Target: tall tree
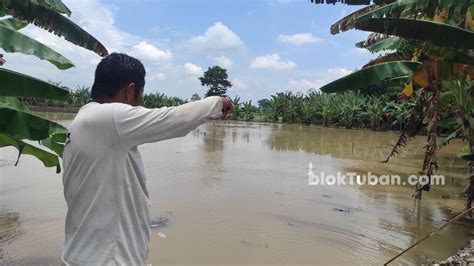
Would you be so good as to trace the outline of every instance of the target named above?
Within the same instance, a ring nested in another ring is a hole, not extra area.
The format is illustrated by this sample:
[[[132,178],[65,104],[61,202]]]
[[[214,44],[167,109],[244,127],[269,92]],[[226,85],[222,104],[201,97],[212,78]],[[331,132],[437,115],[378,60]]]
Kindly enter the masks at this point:
[[[201,100],[201,97],[198,95],[200,94],[194,93],[191,98],[191,102],[199,100]]]
[[[232,87],[232,82],[228,81],[228,77],[227,70],[218,66],[208,67],[208,70],[204,73],[202,77],[199,77],[202,86],[208,86],[209,88],[205,96],[206,97],[218,95],[216,96],[225,96],[228,88]]]

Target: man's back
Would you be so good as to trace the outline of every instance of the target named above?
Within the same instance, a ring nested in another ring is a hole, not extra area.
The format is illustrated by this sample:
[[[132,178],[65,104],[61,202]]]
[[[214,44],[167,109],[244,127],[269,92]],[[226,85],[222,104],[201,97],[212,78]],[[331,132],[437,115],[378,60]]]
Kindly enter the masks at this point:
[[[68,212],[66,220],[66,235],[63,259],[66,264],[89,264],[102,265],[111,263],[124,264],[144,264],[143,258],[147,256],[150,233],[147,229],[150,218],[150,207],[141,158],[135,146],[130,149],[123,144],[115,128],[113,114],[114,105],[121,104],[106,104],[90,103],[82,108],[69,128],[69,138],[64,153],[64,165],[65,171],[63,176],[64,194],[68,207]]]
[[[209,97],[205,99],[171,108],[150,109],[119,103],[111,103],[101,104],[93,102],[86,105],[81,109],[69,128],[69,136],[63,154],[64,168],[63,182],[64,186],[64,194],[68,207],[63,258],[65,264],[77,264],[102,265],[109,264],[132,265],[143,265],[148,255],[148,244],[150,237],[149,225],[150,219],[150,204],[142,161],[136,145],[184,136],[195,127],[204,123],[210,118],[222,117],[223,101],[222,97]]]

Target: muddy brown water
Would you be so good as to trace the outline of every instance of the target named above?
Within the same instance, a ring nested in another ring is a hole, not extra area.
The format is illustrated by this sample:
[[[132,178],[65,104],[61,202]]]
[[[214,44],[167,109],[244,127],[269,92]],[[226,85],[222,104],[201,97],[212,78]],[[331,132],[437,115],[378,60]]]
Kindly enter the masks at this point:
[[[349,172],[400,175],[404,181],[407,176],[419,172],[422,160],[423,137],[412,138],[399,157],[387,164],[379,163],[387,154],[397,137],[396,133],[335,129],[274,124],[254,123],[215,122],[200,127],[183,138],[140,146],[145,166],[152,205],[152,219],[167,218],[166,226],[152,229],[149,263],[156,265],[175,264],[287,264],[326,265],[341,264],[380,265],[430,231],[444,223],[450,216],[446,209],[462,209],[463,199],[457,196],[465,184],[465,163],[454,155],[462,144],[457,141],[440,152],[438,157],[441,168],[438,173],[446,176],[446,185],[433,187],[431,192],[425,193],[420,204],[415,204],[410,196],[413,192],[413,186],[350,185],[342,186],[308,186],[308,163],[312,161],[314,173],[336,174]],[[0,149],[0,209],[19,213],[20,234],[14,239],[0,245],[3,254],[0,263],[25,264],[59,264],[64,235],[63,230],[66,208],[62,192],[61,175],[55,174],[55,169],[43,167],[40,162],[28,156],[22,156],[18,167],[13,166],[17,155],[13,148]],[[470,240],[469,235],[474,229],[465,223],[452,225],[400,258],[397,263],[418,264],[431,259],[445,259]],[[48,114],[49,118],[57,120],[66,125],[70,123],[71,115]]]

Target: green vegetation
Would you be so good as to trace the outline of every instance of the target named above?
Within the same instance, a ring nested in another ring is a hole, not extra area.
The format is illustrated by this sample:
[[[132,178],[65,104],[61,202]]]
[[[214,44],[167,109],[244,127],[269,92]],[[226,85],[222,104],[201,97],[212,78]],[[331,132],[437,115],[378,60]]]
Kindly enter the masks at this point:
[[[326,0],[327,4],[338,2],[349,4],[373,4],[352,13],[331,25],[331,33],[336,34],[352,29],[356,29],[371,32],[367,40],[357,43],[357,47],[367,49],[372,52],[388,52],[365,65],[362,69],[322,87],[322,91],[331,93],[347,90],[359,90],[382,83],[386,85],[404,83],[405,88],[400,95],[405,98],[414,98],[415,105],[405,122],[405,126],[395,146],[386,161],[399,153],[399,149],[407,143],[408,137],[412,136],[422,129],[426,128],[425,156],[421,171],[430,178],[438,167],[436,156],[438,150],[448,144],[449,140],[457,136],[461,137],[467,145],[459,155],[468,162],[469,184],[464,192],[467,196],[466,208],[470,208],[474,197],[474,105],[473,96],[474,88],[471,82],[474,77],[474,56],[473,52],[474,44],[474,0],[443,1],[421,0],[404,0],[344,1]],[[430,185],[417,184],[414,197],[420,200],[422,191],[430,191]],[[437,139],[440,126],[450,135],[442,144],[438,145]],[[325,1],[311,0],[318,4]]]
[[[252,106],[250,101],[241,103],[239,96],[233,99],[235,110],[230,118],[236,120],[242,120],[249,121],[258,116],[260,121],[294,123],[299,123],[307,125],[319,125],[327,127],[365,128],[377,131],[386,130],[399,130],[404,128],[406,120],[410,112],[414,107],[415,103],[413,100],[403,101],[394,100],[385,95],[379,96],[364,95],[359,92],[348,92],[337,94],[327,94],[311,91],[305,94],[288,91],[278,93],[271,95],[270,99],[264,99],[259,101],[259,107]]]
[[[0,147],[12,146],[19,150],[18,161],[21,154],[30,154],[41,160],[46,167],[56,167],[59,174],[60,168],[58,156],[62,155],[67,130],[59,124],[39,117],[31,113],[24,102],[35,101],[48,103],[53,102],[65,101],[68,96],[68,91],[56,85],[16,72],[5,69],[1,67],[8,62],[3,54],[0,59]],[[61,70],[73,67],[72,62],[54,50],[19,31],[30,23],[49,32],[63,37],[68,41],[95,52],[101,56],[109,54],[104,46],[92,36],[66,17],[71,15],[71,11],[59,0],[42,1],[30,0],[0,0],[0,47],[8,53],[21,53],[34,56],[51,63]],[[50,152],[32,145],[24,140],[37,141],[52,151]],[[26,99],[32,96],[36,99]]]

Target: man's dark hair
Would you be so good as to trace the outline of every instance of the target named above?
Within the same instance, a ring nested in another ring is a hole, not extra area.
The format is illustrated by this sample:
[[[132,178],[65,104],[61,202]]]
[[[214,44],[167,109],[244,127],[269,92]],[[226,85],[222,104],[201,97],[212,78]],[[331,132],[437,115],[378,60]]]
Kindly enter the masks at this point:
[[[146,72],[142,63],[137,59],[122,53],[112,53],[101,60],[96,69],[95,74],[95,80],[91,90],[91,96],[93,100],[99,100],[108,97],[114,97],[125,84],[134,83],[136,86],[135,97],[138,97],[145,84],[145,78]]]

